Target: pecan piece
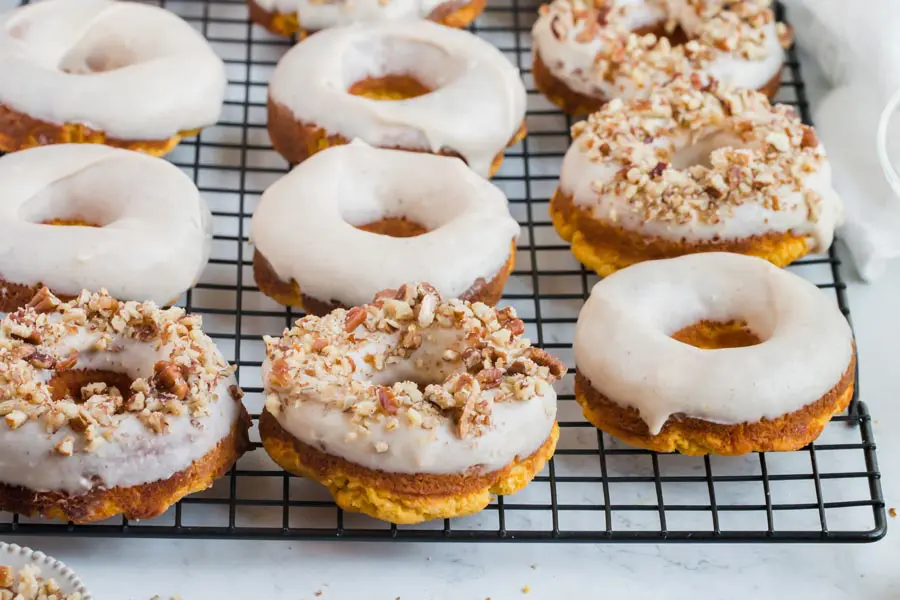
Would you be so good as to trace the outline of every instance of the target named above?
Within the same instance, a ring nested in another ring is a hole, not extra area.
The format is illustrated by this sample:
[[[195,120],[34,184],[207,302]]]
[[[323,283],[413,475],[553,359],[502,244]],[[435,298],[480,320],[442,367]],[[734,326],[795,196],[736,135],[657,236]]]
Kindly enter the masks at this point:
[[[482,389],[490,389],[499,386],[501,380],[503,376],[503,372],[497,368],[491,368],[489,369],[484,369],[477,374],[476,378]]]
[[[396,414],[399,408],[399,404],[396,397],[391,389],[380,385],[376,390],[376,393],[379,404],[384,411],[390,414]]]
[[[813,128],[806,126],[804,130],[803,136],[801,142],[801,148],[813,148],[818,147],[819,141],[815,132]]]
[[[174,395],[180,400],[185,398],[188,391],[188,387],[181,369],[178,365],[170,361],[159,361],[154,366],[154,371],[153,382],[158,390],[170,393]]]
[[[366,309],[360,306],[355,306],[348,311],[345,316],[345,322],[344,326],[345,332],[350,333],[365,322],[367,315]]]
[[[31,300],[27,303],[27,307],[32,308],[39,313],[46,313],[54,311],[62,302],[50,291],[48,287],[44,286],[39,290]]]
[[[56,364],[56,360],[52,357],[42,352],[34,351],[27,358],[27,362],[34,367],[40,369],[53,369]]]
[[[542,349],[532,347],[528,351],[528,357],[537,364],[548,368],[551,376],[556,379],[561,378],[567,371],[567,367],[560,361]]]
[[[515,310],[511,307],[505,307],[497,311],[497,317],[502,327],[510,331],[513,336],[524,334],[525,326],[523,321],[517,317]]]

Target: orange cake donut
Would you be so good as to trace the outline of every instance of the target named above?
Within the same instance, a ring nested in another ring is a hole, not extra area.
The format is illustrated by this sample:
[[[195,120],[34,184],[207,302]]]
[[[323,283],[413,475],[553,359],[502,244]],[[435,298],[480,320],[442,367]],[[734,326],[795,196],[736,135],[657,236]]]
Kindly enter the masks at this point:
[[[603,276],[637,262],[698,252],[727,251],[762,257],[781,267],[808,253],[828,250],[842,215],[842,203],[831,185],[831,168],[812,128],[801,123],[789,106],[771,105],[766,97],[754,91],[719,89],[714,79],[705,83],[695,76],[689,80],[678,78],[646,99],[615,100],[572,128],[574,141],[564,157],[560,183],[550,202],[550,215],[559,234],[572,244],[572,251],[579,261]]]
[[[555,0],[540,8],[540,15],[533,28],[533,78],[539,91],[569,114],[589,114],[614,98],[646,98],[654,88],[667,82],[677,73],[703,72],[731,86],[758,90],[773,97],[779,87],[785,47],[790,45],[790,33],[784,25],[776,22],[769,0]]]
[[[418,19],[428,19],[446,26],[459,28],[466,27],[482,13],[487,0],[358,0],[351,3],[338,0],[247,0],[251,20],[274,33],[282,35],[306,34],[323,29],[357,23],[372,23],[386,21]]]
[[[0,320],[0,487],[0,510],[82,522],[102,520],[121,513],[131,520],[155,517],[185,495],[208,488],[249,448],[249,418],[240,401],[242,395],[230,367],[212,341],[202,333],[200,318],[177,308],[161,310],[152,303],[120,302],[105,293],[81,293],[76,299],[63,304],[45,288],[26,306]]]
[[[268,94],[268,130],[274,148],[293,165],[319,151],[357,138],[373,146],[461,157],[479,176],[491,177],[501,165],[505,148],[525,137],[526,92],[518,71],[496,47],[472,34],[426,21],[400,21],[356,25],[322,30],[300,42],[281,58],[270,80]]]
[[[576,368],[575,393],[587,419],[600,429],[635,446],[662,452],[733,455],[755,452],[796,450],[815,440],[832,417],[846,409],[853,395],[855,352],[851,329],[835,303],[810,282],[757,258],[728,253],[710,253],[642,263],[623,270],[596,284],[578,319],[574,342]]]
[[[0,157],[0,180],[5,187],[0,202],[0,289],[0,311],[9,312],[27,303],[44,284],[57,296],[75,298],[84,289],[106,289],[119,300],[153,301],[160,305],[171,304],[196,283],[208,259],[211,240],[211,213],[193,181],[169,161],[132,151],[91,144],[61,144],[28,149]]]
[[[320,152],[267,189],[253,215],[250,239],[255,247],[253,262],[255,279],[262,292],[283,304],[303,307],[308,312],[322,316],[335,308],[363,304],[382,289],[398,287],[407,281],[429,279],[441,295],[496,305],[513,266],[519,226],[510,214],[504,192],[471,171],[457,158],[374,148],[357,141]]]
[[[161,156],[173,149],[179,141],[218,121],[227,82],[224,64],[199,32],[171,12],[141,3],[106,0],[49,0],[23,6],[0,16],[0,78],[5,83],[0,90],[0,150],[10,152],[40,145],[63,143],[99,143]]]
[[[267,356],[263,369],[266,404],[260,419],[260,435],[266,451],[282,468],[324,484],[341,508],[399,524],[469,515],[486,508],[493,494],[512,494],[528,484],[554,452],[558,436],[554,384],[567,370],[561,363],[523,338],[524,325],[511,308],[493,309],[484,304],[442,300],[428,284],[413,284],[382,293],[373,303],[300,320],[280,338],[266,338]]]

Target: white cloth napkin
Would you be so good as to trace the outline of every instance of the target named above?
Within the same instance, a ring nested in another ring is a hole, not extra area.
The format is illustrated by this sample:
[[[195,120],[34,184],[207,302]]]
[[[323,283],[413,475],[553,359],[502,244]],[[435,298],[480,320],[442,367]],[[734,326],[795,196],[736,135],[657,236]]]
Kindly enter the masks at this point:
[[[889,185],[878,158],[876,135],[879,119],[889,99],[900,87],[900,4],[897,0],[867,0],[860,2],[845,0],[784,0],[788,10],[788,19],[794,29],[797,42],[802,51],[814,58],[833,87],[814,106],[813,118],[818,135],[829,154],[834,171],[835,187],[844,199],[846,220],[839,234],[847,245],[861,277],[871,282],[881,275],[888,260],[900,256],[900,200]],[[892,132],[894,165],[900,164],[900,127]]]

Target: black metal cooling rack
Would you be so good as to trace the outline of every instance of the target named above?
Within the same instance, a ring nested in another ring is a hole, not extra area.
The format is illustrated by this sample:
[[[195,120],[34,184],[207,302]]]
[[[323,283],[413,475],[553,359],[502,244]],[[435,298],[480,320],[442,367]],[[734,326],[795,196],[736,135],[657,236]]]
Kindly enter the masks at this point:
[[[573,398],[571,372],[560,385],[560,442],[555,457],[529,487],[512,497],[499,497],[484,512],[471,517],[412,526],[393,526],[337,509],[321,486],[280,471],[258,445],[208,491],[185,498],[161,517],[140,523],[119,519],[88,525],[53,523],[12,515],[0,516],[0,534],[144,537],[454,541],[727,541],[860,542],[880,540],[887,530],[870,416],[864,403],[855,398],[849,413],[834,419],[817,442],[798,452],[758,454],[738,458],[669,456],[632,448],[598,432],[583,419]],[[201,281],[183,300],[186,307],[204,316],[205,328],[237,367],[249,410],[257,414],[261,407],[259,369],[263,353],[262,334],[277,334],[299,315],[267,299],[253,283],[247,232],[252,211],[262,191],[289,168],[271,148],[266,132],[265,100],[267,76],[291,42],[270,35],[250,23],[242,0],[164,0],[161,4],[195,25],[226,59],[230,82],[225,113],[219,125],[182,144],[169,158],[193,177],[214,210],[215,232],[212,259]],[[529,336],[574,367],[571,343],[576,316],[596,277],[582,268],[554,232],[546,210],[569,139],[569,120],[535,92],[530,73],[530,29],[536,14],[538,0],[494,0],[472,30],[498,45],[521,69],[529,91],[528,138],[509,150],[495,182],[505,189],[523,230],[517,251],[517,267],[506,288],[503,303],[514,305],[526,322]],[[801,260],[790,268],[834,294],[836,303],[850,317],[838,259],[834,252]],[[796,56],[791,52],[779,98],[810,118]]]

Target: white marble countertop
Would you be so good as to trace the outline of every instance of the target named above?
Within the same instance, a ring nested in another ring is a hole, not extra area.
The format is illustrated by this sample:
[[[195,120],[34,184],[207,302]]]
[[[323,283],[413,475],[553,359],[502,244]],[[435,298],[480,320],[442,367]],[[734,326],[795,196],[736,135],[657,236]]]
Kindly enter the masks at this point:
[[[110,539],[13,538],[8,540],[38,548],[58,558],[76,570],[98,600],[146,600],[156,593],[165,598],[178,594],[186,600],[221,598],[248,598],[273,600],[340,599],[391,600],[564,598],[627,597],[631,600],[694,597],[737,600],[773,597],[790,598],[891,600],[900,597],[900,536],[890,535],[878,544],[859,545],[697,544],[640,545],[498,544],[325,543]],[[900,314],[895,310],[900,293],[900,262],[876,285],[859,284],[847,265],[848,293],[858,341],[862,394],[872,413],[887,506],[900,505],[900,439],[891,428],[900,425],[900,405],[892,395],[900,390],[900,375],[894,349],[900,336]],[[815,96],[816,78],[807,70],[807,85]]]

